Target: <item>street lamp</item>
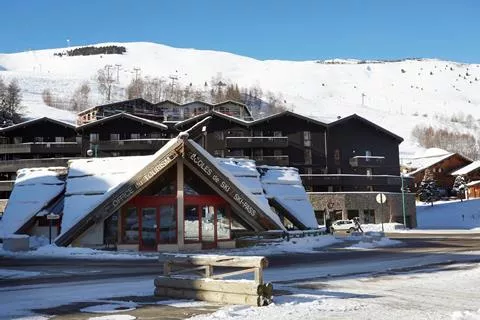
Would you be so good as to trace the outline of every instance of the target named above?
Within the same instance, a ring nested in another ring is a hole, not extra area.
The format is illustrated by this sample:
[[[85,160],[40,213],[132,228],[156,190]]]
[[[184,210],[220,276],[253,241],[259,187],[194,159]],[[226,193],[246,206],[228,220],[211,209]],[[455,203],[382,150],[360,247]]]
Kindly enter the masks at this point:
[[[406,230],[406,217],[405,198],[405,194],[404,179],[404,175],[406,172],[405,168],[404,170],[403,168],[401,174],[400,172],[401,182],[401,187],[402,199],[402,203],[403,221],[404,227]]]

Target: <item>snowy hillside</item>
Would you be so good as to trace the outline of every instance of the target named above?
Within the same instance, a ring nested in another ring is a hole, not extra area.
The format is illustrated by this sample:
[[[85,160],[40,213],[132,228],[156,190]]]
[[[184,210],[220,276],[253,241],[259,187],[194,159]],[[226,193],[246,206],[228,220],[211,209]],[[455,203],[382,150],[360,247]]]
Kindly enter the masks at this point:
[[[476,119],[480,118],[480,65],[427,59],[392,62],[345,60],[295,62],[274,60],[262,61],[223,52],[175,48],[153,43],[114,43],[127,47],[126,55],[54,56],[54,53],[65,52],[67,48],[33,51],[11,54],[0,54],[0,77],[7,81],[16,77],[23,91],[27,115],[34,117],[49,115],[57,119],[73,121],[74,115],[70,112],[46,107],[40,95],[45,88],[69,96],[83,81],[88,81],[93,90],[93,103],[98,104],[103,102],[96,89],[94,78],[96,71],[108,64],[114,67],[114,78],[116,78],[118,65],[118,83],[115,98],[122,101],[124,89],[135,75],[134,68],[140,68],[141,76],[162,77],[168,82],[170,76],[175,75],[179,82],[199,88],[219,74],[225,79],[238,83],[242,87],[260,86],[264,92],[270,91],[282,94],[288,105],[294,105],[293,111],[329,122],[340,116],[356,113],[377,123],[405,139],[399,148],[405,157],[419,149],[411,138],[411,131],[416,124],[423,123],[441,127],[474,133],[474,129],[466,129],[462,123],[450,121],[453,115],[471,115]]]

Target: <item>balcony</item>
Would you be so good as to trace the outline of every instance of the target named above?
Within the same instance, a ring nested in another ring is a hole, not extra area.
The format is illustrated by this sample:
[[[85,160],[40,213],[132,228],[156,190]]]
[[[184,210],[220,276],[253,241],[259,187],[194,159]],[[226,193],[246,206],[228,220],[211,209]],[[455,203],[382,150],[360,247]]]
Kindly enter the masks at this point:
[[[135,139],[119,140],[99,141],[95,143],[90,143],[92,146],[97,145],[99,151],[157,151],[167,143],[171,139],[158,138],[160,139]]]
[[[325,186],[396,186],[400,189],[402,184],[402,180],[401,176],[387,175],[364,175],[342,174],[316,174],[308,175],[302,174],[301,177],[303,182],[308,185]],[[413,178],[409,177],[403,177],[404,183],[409,189],[413,184]]]
[[[9,192],[13,190],[14,180],[8,180],[4,181],[0,181],[0,192]]]
[[[6,160],[0,161],[0,172],[15,172],[20,169],[24,168],[47,167],[66,167],[69,160],[76,159],[71,157],[67,158],[63,157],[61,158],[52,158],[28,159]]]
[[[81,150],[81,144],[77,142],[29,142],[31,143],[9,144],[0,144],[0,154],[40,154],[45,153],[68,154],[80,154]]]
[[[351,167],[372,168],[379,167],[383,165],[384,165],[385,156],[356,156],[351,158],[350,158],[349,162]]]
[[[281,156],[269,156],[257,157],[253,157],[253,160],[255,160],[257,165],[261,165],[280,166],[288,166],[289,164],[289,156],[287,155],[283,155]]]
[[[226,137],[226,148],[284,148],[288,147],[288,137]]]

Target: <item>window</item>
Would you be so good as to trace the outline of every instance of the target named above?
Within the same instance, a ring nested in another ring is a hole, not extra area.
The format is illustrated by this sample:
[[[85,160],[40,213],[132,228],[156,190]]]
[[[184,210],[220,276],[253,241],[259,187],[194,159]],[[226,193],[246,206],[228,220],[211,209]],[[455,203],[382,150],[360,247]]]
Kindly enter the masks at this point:
[[[55,141],[56,143],[60,143],[64,142],[64,137],[60,137],[62,136],[58,137],[55,137]]]
[[[371,151],[367,150],[365,153],[366,159],[365,159],[367,162],[371,160],[368,158],[372,156],[372,155]]]
[[[160,216],[159,239],[160,243],[177,243],[176,236],[177,233],[176,228],[176,223],[177,225],[175,207],[174,205],[161,205],[160,208]]]
[[[34,142],[39,143],[40,143],[44,141],[44,138],[42,137],[34,137]]]
[[[132,207],[127,209],[124,213],[123,220],[123,226],[122,243],[138,243],[139,237],[138,239],[139,233],[139,225],[137,212],[136,208]]]
[[[371,176],[373,172],[374,171],[370,168],[367,168],[366,170],[366,174],[367,176]]]
[[[110,140],[112,141],[116,141],[120,140],[120,134],[118,133],[111,133],[110,136]]]
[[[259,130],[255,130],[257,131],[253,131],[253,136],[258,137],[262,137],[263,135],[263,131]]]
[[[255,160],[263,160],[263,149],[254,149],[254,156]]]
[[[273,136],[276,137],[282,137],[282,132],[280,131],[274,131]]]
[[[220,240],[230,240],[231,236],[231,233],[230,220],[226,210],[224,207],[218,207],[217,210],[217,239]]]
[[[94,143],[99,141],[99,134],[97,133],[90,133],[90,142]]]
[[[131,133],[130,136],[131,139],[140,139],[140,134],[138,133]]]
[[[278,157],[283,155],[282,152],[282,150],[280,149],[274,149],[273,154],[274,152],[274,156]]]
[[[304,150],[305,164],[312,164],[312,153],[311,149],[308,148]]]
[[[337,174],[341,174],[342,172],[341,168],[337,168]]]
[[[213,154],[215,157],[219,157],[223,158],[224,156],[224,150],[222,149],[217,149],[215,150],[214,150]]]
[[[14,144],[18,144],[22,143],[22,137],[15,137],[13,138],[13,142]]]
[[[185,242],[197,242],[200,240],[199,237],[199,215],[196,206],[185,206],[184,215],[185,223],[184,221],[185,226],[184,235]]]
[[[304,146],[309,147],[311,146],[311,132],[309,131],[305,131],[303,132],[304,140]]]
[[[232,151],[231,149],[230,155],[233,157],[243,157],[244,155],[244,150],[242,149],[233,149]]]

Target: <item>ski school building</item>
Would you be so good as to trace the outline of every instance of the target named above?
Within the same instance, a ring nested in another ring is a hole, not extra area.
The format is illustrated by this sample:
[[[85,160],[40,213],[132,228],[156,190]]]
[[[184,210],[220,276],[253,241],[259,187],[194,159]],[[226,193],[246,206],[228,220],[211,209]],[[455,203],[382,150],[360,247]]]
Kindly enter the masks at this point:
[[[63,167],[20,169],[2,221],[4,234],[11,234],[48,235],[51,230],[47,216],[57,213],[60,219],[54,221],[53,242],[60,246],[76,246],[99,247],[113,243],[119,249],[147,251],[172,251],[235,247],[235,241],[231,234],[236,228],[259,231],[274,230],[285,230],[289,227],[300,229],[314,229],[318,227],[313,208],[309,201],[297,169],[284,167],[256,166],[252,159],[215,158],[189,137],[187,132],[183,132],[172,139],[153,155],[122,157],[76,159],[69,162],[68,168]]]

